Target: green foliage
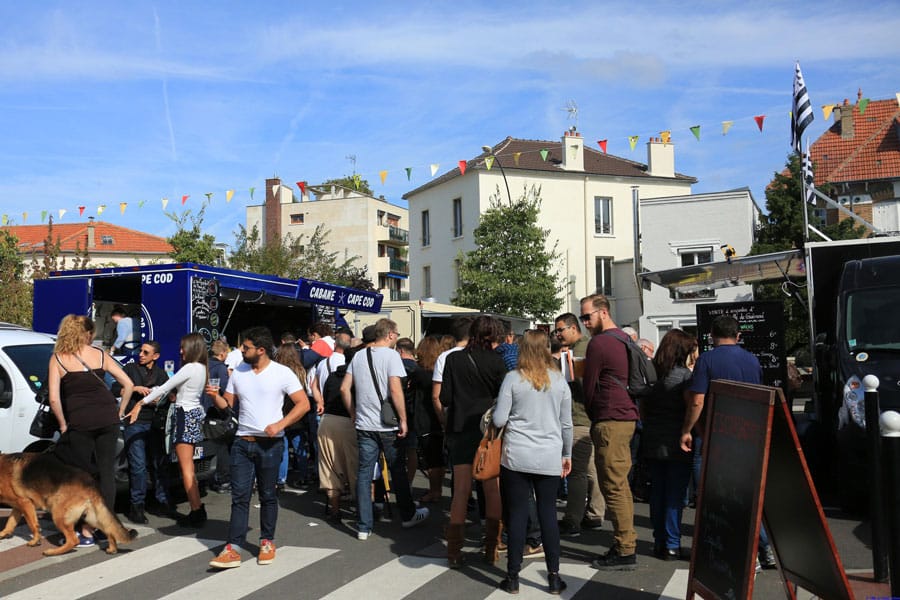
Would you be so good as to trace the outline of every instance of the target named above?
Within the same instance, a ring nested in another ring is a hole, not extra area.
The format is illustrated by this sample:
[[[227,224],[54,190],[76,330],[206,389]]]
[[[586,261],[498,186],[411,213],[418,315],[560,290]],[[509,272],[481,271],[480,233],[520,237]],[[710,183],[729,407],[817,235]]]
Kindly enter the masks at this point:
[[[203,203],[202,207],[195,216],[190,208],[180,214],[173,212],[163,213],[177,225],[177,231],[171,236],[166,241],[174,247],[170,255],[175,262],[191,262],[199,264],[214,266],[220,264],[222,260],[221,251],[216,246],[216,241],[214,235],[201,233],[207,202]]]
[[[0,282],[3,292],[0,296],[0,321],[9,322],[27,326],[31,326],[32,316],[32,284],[24,276],[24,265],[18,247],[18,239],[7,230],[0,230]]]
[[[369,196],[374,197],[374,193],[371,188],[367,180],[362,178],[358,175],[351,176],[346,176],[339,178],[329,179],[320,185],[325,186],[337,185],[352,190],[354,190]]]
[[[525,189],[521,197],[505,205],[499,190],[491,199],[489,209],[481,215],[480,222],[474,232],[475,250],[460,256],[459,277],[461,283],[456,296],[452,300],[454,304],[500,314],[529,316],[541,321],[549,321],[561,305],[562,282],[557,274],[557,263],[560,257],[555,241],[548,250],[547,238],[550,231],[537,225],[541,205],[540,188],[533,186],[530,190]]]

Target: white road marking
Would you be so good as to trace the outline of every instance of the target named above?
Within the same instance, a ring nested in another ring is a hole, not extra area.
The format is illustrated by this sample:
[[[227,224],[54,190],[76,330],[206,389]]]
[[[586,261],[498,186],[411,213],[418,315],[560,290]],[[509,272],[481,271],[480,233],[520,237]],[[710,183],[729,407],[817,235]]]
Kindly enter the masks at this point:
[[[543,560],[538,559],[519,572],[520,588],[520,594],[516,597],[523,600],[532,598],[543,600],[548,599],[547,586],[547,571]],[[598,571],[586,563],[560,563],[560,575],[567,585],[567,589],[559,597],[565,600],[572,598]],[[504,591],[497,589],[486,598],[493,600],[509,599],[509,595]]]
[[[358,600],[362,598],[373,598],[386,597],[401,598],[413,592],[436,577],[447,572],[446,558],[438,558],[415,556],[401,556],[368,572],[339,588],[322,599],[325,600]]]

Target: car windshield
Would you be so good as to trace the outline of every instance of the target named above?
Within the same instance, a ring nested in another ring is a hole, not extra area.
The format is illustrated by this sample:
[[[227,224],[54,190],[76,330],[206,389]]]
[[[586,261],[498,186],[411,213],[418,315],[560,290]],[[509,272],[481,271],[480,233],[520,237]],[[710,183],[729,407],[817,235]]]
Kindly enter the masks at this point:
[[[848,347],[851,352],[866,350],[900,350],[900,311],[896,311],[896,300],[898,292],[896,288],[877,288],[855,292],[848,295],[846,315],[846,338]]]
[[[44,343],[40,344],[7,346],[2,349],[15,364],[26,380],[31,388],[35,392],[46,384],[48,371],[48,364],[54,348],[53,344]]]

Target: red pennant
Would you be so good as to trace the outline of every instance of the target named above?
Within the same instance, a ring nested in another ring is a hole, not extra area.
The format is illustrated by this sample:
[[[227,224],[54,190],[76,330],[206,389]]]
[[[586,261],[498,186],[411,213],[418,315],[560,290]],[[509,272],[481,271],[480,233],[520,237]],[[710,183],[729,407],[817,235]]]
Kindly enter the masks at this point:
[[[597,142],[599,146],[605,155],[607,152],[607,139],[602,139],[604,140],[600,140]]]
[[[301,195],[305,195],[306,191],[306,181],[299,181],[298,180],[297,185],[301,192]]]
[[[755,116],[754,119],[756,122],[760,131],[764,130],[763,129],[763,124],[765,117],[765,115],[758,115],[760,116]]]
[[[467,162],[466,160],[461,160],[458,162],[458,166],[462,176],[463,174],[464,176],[466,170]]]
[[[79,216],[83,216],[83,214],[86,208],[85,206],[78,206],[79,212]]]
[[[182,205],[184,205],[189,197],[189,195],[183,195],[181,201]]]

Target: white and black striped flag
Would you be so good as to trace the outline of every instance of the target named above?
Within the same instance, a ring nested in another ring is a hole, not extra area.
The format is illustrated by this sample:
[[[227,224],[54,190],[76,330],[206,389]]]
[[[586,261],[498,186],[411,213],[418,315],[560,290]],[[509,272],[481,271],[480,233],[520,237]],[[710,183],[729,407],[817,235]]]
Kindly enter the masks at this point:
[[[791,126],[792,146],[798,154],[801,152],[801,138],[805,130],[814,118],[813,112],[805,83],[800,68],[799,62],[797,62],[795,68],[795,76],[793,86],[793,100]]]
[[[807,203],[815,205],[816,201],[813,167],[809,147],[809,142],[807,139],[806,152],[802,154],[801,173],[804,182],[805,198]]]

